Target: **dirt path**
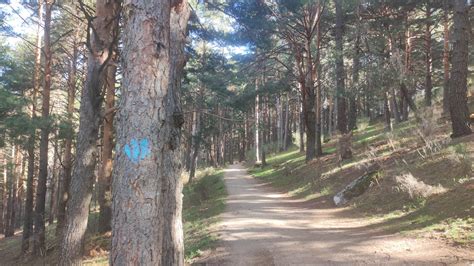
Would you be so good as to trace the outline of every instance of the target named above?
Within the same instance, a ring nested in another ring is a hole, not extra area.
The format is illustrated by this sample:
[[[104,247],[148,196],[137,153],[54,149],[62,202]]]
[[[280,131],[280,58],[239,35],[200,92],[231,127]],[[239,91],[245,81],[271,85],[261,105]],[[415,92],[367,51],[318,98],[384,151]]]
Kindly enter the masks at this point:
[[[465,250],[446,246],[441,241],[409,238],[397,234],[393,235],[378,233],[367,227],[370,223],[365,220],[347,217],[342,209],[331,208],[319,209],[305,207],[301,201],[295,200],[282,193],[273,192],[250,177],[241,165],[232,165],[225,171],[225,181],[229,195],[226,210],[222,215],[222,221],[218,229],[220,247],[206,258],[197,263],[209,265],[340,265],[395,264],[440,265],[452,264],[463,265],[472,265],[474,258],[474,251]]]

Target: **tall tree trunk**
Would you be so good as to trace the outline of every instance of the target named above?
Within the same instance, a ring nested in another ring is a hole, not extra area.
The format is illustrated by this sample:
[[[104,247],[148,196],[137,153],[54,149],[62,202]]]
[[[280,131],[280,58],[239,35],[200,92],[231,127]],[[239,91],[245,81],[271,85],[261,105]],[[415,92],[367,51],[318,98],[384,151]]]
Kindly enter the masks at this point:
[[[59,153],[58,155],[59,150],[58,139],[56,138],[53,145],[53,151],[54,149],[53,158],[53,165],[51,169],[51,172],[50,177],[51,175],[50,184],[50,195],[49,216],[49,224],[53,224],[56,214],[56,207],[57,201],[56,196],[57,192],[58,176],[57,167],[58,169],[58,159]]]
[[[28,252],[30,245],[30,239],[33,229],[33,209],[34,187],[35,161],[36,160],[35,155],[36,131],[35,129],[29,137],[27,150],[28,156],[28,170],[26,188],[26,192],[25,213],[23,223],[22,245],[21,247],[22,253]],[[38,22],[36,36],[35,59],[33,82],[32,109],[32,113],[31,115],[32,119],[36,118],[36,108],[37,95],[40,89],[41,69],[41,49],[42,39],[41,32],[42,28],[41,24],[43,20],[43,8],[42,1],[38,1],[37,5],[38,18]]]
[[[114,128],[113,128],[115,97],[116,69],[117,69],[115,65],[117,56],[115,51],[110,63],[106,69],[106,80],[104,85],[106,93],[105,102],[105,115],[103,121],[102,152],[102,164],[101,164],[98,176],[98,200],[100,208],[98,231],[101,233],[111,230],[111,217],[112,219],[111,202],[112,198],[111,187],[112,170],[113,160],[112,156]],[[117,49],[114,46],[114,51]]]
[[[449,53],[450,53],[449,48],[449,0],[443,0],[443,26],[444,34],[443,32],[444,37],[443,44],[443,67],[444,73],[443,78],[444,76],[443,89],[443,111],[445,114],[449,114],[449,80],[450,76]]]
[[[279,151],[283,151],[283,140],[282,142],[283,136],[283,128],[282,124],[283,120],[283,107],[282,102],[281,95],[278,95],[274,98],[276,98],[276,133],[277,139],[276,137],[277,142],[277,146]]]
[[[8,175],[7,189],[8,189],[7,211],[5,221],[6,219],[5,237],[10,237],[14,235],[16,222],[17,205],[18,183],[18,179],[20,178],[21,158],[21,154],[19,150],[17,145],[12,145],[11,152],[11,164],[12,165],[8,166],[9,171],[7,171]]]
[[[342,0],[334,0],[335,4],[336,14],[335,37],[336,47],[336,86],[337,108],[337,127],[338,131],[343,134],[348,132],[347,121],[346,105],[345,92],[345,75],[344,71],[343,48],[343,30],[344,26],[342,4]]]
[[[356,26],[356,34],[354,52],[353,61],[352,68],[353,66],[352,73],[352,87],[351,96],[349,100],[348,125],[348,130],[353,130],[357,128],[357,107],[356,98],[358,93],[359,81],[360,57],[360,23],[359,6],[360,4],[358,0],[357,14],[356,21],[357,19]]]
[[[196,169],[197,165],[197,161],[199,152],[199,148],[201,140],[201,122],[200,111],[201,113],[200,107],[196,107],[198,108],[193,113],[193,118],[192,139],[192,144],[190,164],[189,175],[188,183],[192,182],[192,180],[195,176]],[[200,103],[197,103],[197,106],[200,106]],[[198,100],[202,100],[201,98]]]
[[[48,163],[48,148],[50,128],[48,123],[41,128],[39,154],[39,170],[37,188],[35,212],[34,243],[34,253],[38,255],[45,255],[46,250],[45,235],[45,204],[47,189]],[[42,93],[42,120],[49,121],[50,105],[50,92],[52,79],[51,78],[52,53],[51,50],[51,19],[53,4],[52,0],[45,0],[44,45],[43,51],[44,53],[44,85]]]
[[[17,180],[17,185],[16,208],[17,212],[15,222],[15,228],[20,228],[22,224],[23,219],[22,214],[23,216],[23,201],[25,189],[24,186],[25,175],[26,171],[25,170],[27,157],[24,156],[23,153],[20,153],[20,159]]]
[[[185,61],[184,50],[186,28],[189,11],[187,1],[174,1],[172,7],[169,1],[160,0],[154,1],[134,0],[124,6],[124,18],[123,87],[117,122],[117,151],[113,174],[113,218],[114,216],[111,257],[110,261],[112,265],[142,264],[147,265],[184,265],[181,213],[182,203],[179,154],[181,127],[184,121],[179,102],[179,87]]]
[[[393,117],[395,121],[395,123],[400,123],[401,121],[401,116],[399,110],[399,106],[396,100],[396,94],[394,88],[391,88],[390,91],[391,96],[390,99],[390,108],[392,112]]]
[[[260,132],[260,107],[258,90],[259,82],[258,77],[255,81],[256,98],[255,99],[255,144],[256,162],[258,165],[261,161],[260,154],[261,149],[260,144],[261,133]]]
[[[67,203],[66,220],[61,245],[60,265],[69,265],[79,263],[83,252],[85,231],[86,232],[90,205],[98,152],[97,145],[98,134],[100,123],[100,112],[102,101],[101,93],[106,80],[106,68],[109,60],[113,55],[113,50],[116,44],[118,33],[118,13],[120,9],[120,0],[96,0],[96,16],[92,23],[96,33],[90,38],[89,49],[87,76],[82,93],[80,111],[80,121],[77,141],[76,158],[72,173],[70,188],[71,193]]]
[[[285,152],[288,148],[288,139],[290,138],[291,130],[290,120],[290,116],[289,112],[290,112],[289,102],[289,98],[288,93],[286,93],[285,102],[284,121],[283,128],[284,126],[283,133],[283,149]]]
[[[298,122],[299,130],[300,141],[299,150],[300,152],[304,152],[305,150],[305,143],[304,139],[305,127],[304,121],[305,121],[304,115],[305,116],[303,107],[304,105],[303,100],[301,99],[299,111],[299,118]]]
[[[412,33],[409,27],[409,14],[407,12],[405,19],[406,29],[406,33],[405,56],[405,70],[406,76],[412,75],[412,52],[413,48],[412,39],[413,38]],[[402,105],[403,105],[401,113],[402,113],[402,121],[408,121],[409,110],[411,100],[411,96],[408,90],[404,81],[402,81],[400,85],[400,92]],[[413,108],[412,111],[416,111]]]
[[[425,30],[425,47],[426,51],[425,58],[425,64],[426,69],[425,78],[425,102],[426,106],[431,106],[432,102],[432,54],[431,56],[432,51],[431,42],[432,42],[431,29],[431,7],[428,1],[426,8],[425,17],[426,21]]]
[[[391,131],[392,130],[391,119],[391,115],[389,101],[388,92],[386,92],[384,93],[383,104],[384,110],[385,128],[387,131]]]
[[[455,138],[470,134],[472,133],[469,124],[469,111],[467,103],[467,80],[469,56],[469,47],[468,43],[470,34],[469,31],[470,27],[469,20],[469,8],[465,0],[455,0],[454,14],[453,37],[454,42],[453,46],[452,63],[450,84],[449,97],[449,107],[453,132],[451,137]]]
[[[322,36],[320,19],[316,26],[316,42],[317,46],[316,65],[317,80],[316,87],[316,104],[315,102],[316,109],[316,149],[315,147],[316,156],[323,156],[322,145],[322,124],[321,126],[322,120],[322,111],[323,109],[321,96],[322,94],[322,77],[321,54],[321,42]],[[320,1],[317,2],[320,4]]]
[[[5,146],[0,153],[0,161],[1,165],[0,180],[0,228],[0,234],[4,234],[5,230],[5,224],[4,213],[6,209],[5,205],[7,200],[7,191],[6,186],[7,176],[6,167],[7,169],[6,151]]]
[[[66,219],[66,207],[69,196],[69,189],[73,163],[72,153],[73,139],[73,135],[72,132],[66,136],[64,145],[63,164],[63,168],[61,181],[59,191],[59,196],[56,234],[58,237],[62,232]],[[73,48],[71,61],[69,63],[69,72],[67,84],[68,88],[67,97],[67,121],[72,127],[73,117],[75,110],[74,106],[76,94],[77,61],[78,57],[78,45],[74,37],[73,44]],[[76,36],[77,38],[77,31]]]

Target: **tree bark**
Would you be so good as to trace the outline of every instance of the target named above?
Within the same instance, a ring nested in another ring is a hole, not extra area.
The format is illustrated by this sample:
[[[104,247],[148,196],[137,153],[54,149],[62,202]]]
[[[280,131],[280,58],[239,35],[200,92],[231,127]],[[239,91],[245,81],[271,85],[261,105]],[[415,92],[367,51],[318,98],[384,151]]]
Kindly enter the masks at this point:
[[[113,110],[115,103],[116,65],[115,67],[117,54],[112,55],[111,61],[106,68],[105,92],[106,96],[105,101],[105,115],[103,121],[102,152],[101,159],[102,157],[102,162],[98,176],[98,200],[100,208],[98,232],[103,233],[111,230],[111,220],[112,216],[111,205],[112,196],[111,187],[112,170],[113,162],[112,156],[113,144],[113,138],[114,132],[113,123],[115,111]],[[112,48],[115,52],[116,47]]]
[[[160,1],[133,0],[124,4],[123,11],[124,16],[123,69],[123,87],[117,120],[117,149],[113,177],[113,203],[112,246],[110,264],[115,265],[184,265],[181,213],[182,197],[181,193],[182,185],[180,178],[180,138],[183,121],[178,92],[185,60],[183,47],[186,39],[186,28],[189,12],[187,1]]]
[[[337,108],[337,128],[340,133],[348,133],[347,120],[346,106],[345,91],[345,81],[343,53],[343,30],[344,26],[342,4],[342,0],[334,0],[335,4],[336,14],[335,37],[336,47],[336,86]]]
[[[353,61],[352,68],[353,66],[352,73],[352,88],[351,97],[349,101],[348,124],[348,130],[353,130],[357,128],[357,106],[356,99],[358,92],[359,80],[360,58],[360,27],[359,2],[357,9],[356,26],[356,34],[354,52]]]
[[[56,235],[59,236],[63,230],[66,218],[66,207],[69,196],[69,189],[73,163],[72,153],[73,139],[73,134],[68,134],[65,139],[63,159],[63,168],[61,181],[59,190],[60,192],[58,207],[57,222]],[[75,110],[74,106],[76,94],[77,61],[78,57],[78,45],[74,37],[73,44],[73,48],[71,61],[69,63],[69,72],[67,84],[68,88],[67,97],[67,121],[72,128],[73,121],[73,117]]]
[[[93,185],[98,152],[97,145],[98,134],[100,123],[100,113],[102,101],[101,92],[106,80],[106,69],[108,61],[113,55],[113,49],[116,44],[118,33],[118,14],[120,7],[120,0],[96,0],[96,16],[92,22],[95,32],[88,43],[89,48],[87,77],[82,91],[80,111],[80,121],[77,141],[76,160],[73,168],[70,186],[70,191],[74,191],[67,202],[66,220],[61,245],[60,265],[78,264],[80,262],[84,246],[84,237],[86,232]]]
[[[449,0],[443,0],[443,7],[444,11],[443,16],[443,26],[444,34],[443,32],[444,37],[443,46],[443,67],[444,73],[443,78],[443,111],[445,114],[449,114],[449,79],[450,77],[449,52],[450,54],[449,47]]]
[[[405,75],[407,76],[411,74],[412,68],[411,62],[412,50],[413,47],[412,42],[413,37],[409,28],[408,18],[409,20],[409,14],[406,14],[405,18],[406,30],[405,59]],[[412,108],[411,105],[415,106],[412,102],[410,94],[406,86],[405,81],[402,81],[400,85],[401,107],[401,121],[407,121],[409,113],[408,114],[409,109],[408,107]],[[413,112],[417,109],[412,109]]]
[[[389,105],[389,101],[388,92],[384,92],[383,104],[384,108],[384,116],[385,122],[386,128],[385,126],[386,131],[390,131],[392,130],[391,119],[391,113]]]
[[[200,111],[201,113],[200,107],[196,107],[198,108],[193,113],[193,118],[192,139],[192,144],[190,164],[189,175],[188,183],[192,182],[192,180],[195,176],[199,151],[201,136],[200,131],[201,133],[201,122]],[[197,102],[197,106],[201,105]],[[199,96],[199,100],[201,101],[202,100]]]
[[[469,47],[468,43],[470,34],[469,13],[469,8],[465,0],[455,0],[454,9],[453,40],[454,42],[453,46],[452,63],[450,84],[449,97],[449,108],[451,119],[453,132],[451,136],[453,138],[464,136],[472,133],[469,124],[469,111],[467,103],[467,80],[469,56]]]
[[[299,129],[300,141],[299,150],[300,152],[304,152],[305,150],[305,143],[304,139],[305,127],[304,121],[305,121],[304,115],[305,116],[303,108],[304,104],[302,98],[301,100],[299,114],[299,122],[298,120]]]
[[[31,134],[28,143],[27,154],[28,152],[28,170],[26,188],[26,192],[25,213],[23,223],[22,245],[21,247],[22,253],[28,252],[30,245],[30,239],[33,229],[33,207],[34,189],[35,159],[36,128]],[[36,119],[36,103],[37,97],[40,87],[41,61],[41,43],[42,45],[41,36],[41,23],[43,19],[43,8],[42,1],[38,1],[37,11],[38,13],[38,24],[37,26],[35,54],[35,61],[33,81],[32,110],[31,118]]]
[[[5,220],[6,224],[4,233],[5,237],[9,237],[14,236],[15,227],[16,211],[16,204],[17,194],[18,186],[17,188],[18,171],[20,159],[20,154],[18,150],[18,145],[12,145],[11,150],[11,165],[6,167],[8,168],[7,173],[7,188],[8,192],[7,207],[7,211],[5,216]]]
[[[425,58],[425,64],[426,70],[425,77],[425,106],[431,106],[432,102],[432,65],[432,49],[431,44],[432,40],[431,31],[431,7],[428,1],[426,8],[425,17],[426,21],[425,30],[425,47],[426,51]]]
[[[316,149],[315,147],[316,156],[323,156],[322,145],[322,109],[323,111],[322,102],[322,81],[321,52],[321,43],[322,39],[321,26],[320,19],[316,26],[316,43],[317,47],[316,64],[317,81],[316,86],[316,104],[315,102],[316,109]],[[320,4],[320,2],[317,3]]]
[[[284,128],[283,134],[283,150],[285,151],[288,149],[289,145],[289,141],[291,133],[290,114],[289,115],[290,110],[289,103],[289,97],[288,93],[286,93],[285,108]]]
[[[261,134],[260,131],[260,107],[258,90],[259,82],[258,77],[255,81],[256,98],[255,99],[255,144],[256,162],[258,165],[261,161],[260,154],[260,148],[261,150],[260,143]]]
[[[53,224],[56,214],[57,197],[56,199],[58,180],[58,174],[57,170],[59,154],[58,153],[59,150],[58,139],[56,138],[53,145],[53,165],[51,169],[51,172],[50,177],[51,175],[50,184],[50,195],[49,216],[49,224]]]
[[[46,251],[45,234],[45,204],[47,189],[48,163],[48,148],[50,128],[48,123],[41,128],[39,154],[39,170],[37,188],[35,212],[34,243],[34,254],[44,256]],[[45,0],[44,45],[43,51],[44,53],[44,85],[42,93],[42,120],[49,121],[50,105],[50,92],[52,79],[51,78],[52,53],[51,50],[51,19],[53,4],[52,0]]]
[[[4,235],[5,227],[5,223],[4,214],[6,207],[5,205],[7,201],[7,191],[6,187],[7,175],[6,169],[7,165],[5,146],[2,151],[1,153],[0,151],[0,162],[2,163],[2,167],[0,175],[0,201],[1,199],[0,206],[0,233]]]

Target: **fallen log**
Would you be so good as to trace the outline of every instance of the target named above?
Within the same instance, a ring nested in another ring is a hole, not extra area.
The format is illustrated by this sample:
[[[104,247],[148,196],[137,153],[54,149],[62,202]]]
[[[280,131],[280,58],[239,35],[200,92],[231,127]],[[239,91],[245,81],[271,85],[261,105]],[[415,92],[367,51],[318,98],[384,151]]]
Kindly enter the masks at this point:
[[[372,170],[368,172],[354,180],[350,183],[342,190],[336,194],[333,198],[333,200],[336,206],[340,206],[345,204],[351,199],[361,195],[370,187],[375,183],[379,176],[379,172],[377,168],[377,170]]]

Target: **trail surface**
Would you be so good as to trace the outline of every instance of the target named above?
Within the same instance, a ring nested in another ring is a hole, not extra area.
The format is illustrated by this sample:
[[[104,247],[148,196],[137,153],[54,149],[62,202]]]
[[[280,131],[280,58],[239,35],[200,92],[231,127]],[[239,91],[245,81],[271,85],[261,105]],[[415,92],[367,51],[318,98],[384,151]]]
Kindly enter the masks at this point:
[[[335,208],[307,206],[304,202],[290,198],[285,194],[276,192],[261,184],[248,175],[242,165],[232,165],[225,171],[225,181],[228,192],[227,209],[222,215],[222,221],[217,229],[220,241],[217,249],[197,263],[208,265],[342,265],[392,264],[415,265],[472,265],[474,258],[474,251],[448,246],[437,240],[411,238],[397,234],[384,234],[371,228],[368,219],[353,218],[342,209]]]

